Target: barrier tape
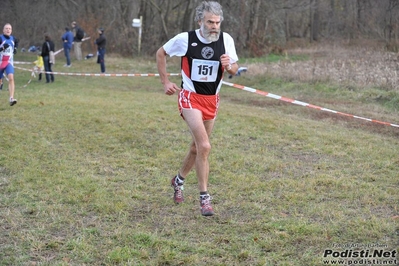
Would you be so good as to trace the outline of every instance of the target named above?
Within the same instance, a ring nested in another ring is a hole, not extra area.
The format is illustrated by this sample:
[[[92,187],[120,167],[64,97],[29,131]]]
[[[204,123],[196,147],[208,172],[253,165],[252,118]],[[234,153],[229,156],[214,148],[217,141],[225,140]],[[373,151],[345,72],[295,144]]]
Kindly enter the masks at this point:
[[[65,49],[63,48],[60,49],[54,52],[54,55],[56,55],[63,51]],[[30,64],[32,63],[24,62],[14,61],[14,63],[19,64]],[[82,41],[83,42],[90,39],[92,37],[88,36],[90,37],[83,38]]]
[[[399,127],[399,125],[397,124],[390,123],[377,120],[363,117],[350,114],[333,110],[314,105],[304,102],[292,99],[274,94],[241,85],[223,81],[223,84],[246,91],[254,93],[271,98],[289,103],[299,105],[305,107],[316,109],[322,111],[328,112],[344,116],[352,118],[364,120],[366,121],[393,127]]]
[[[86,76],[105,77],[152,77],[159,76],[159,74],[152,73],[144,74],[112,74],[100,73],[102,74],[94,73],[75,73],[55,72],[51,72],[41,71],[41,73],[68,76]],[[179,76],[182,74],[174,73],[169,73],[166,75],[171,76]],[[32,70],[24,68],[18,67],[14,67],[14,68],[26,71],[30,71]]]
[[[30,78],[26,84],[22,86],[24,87],[24,88],[28,86],[31,82],[33,78],[36,78],[36,73],[40,73],[40,72],[36,66],[34,68],[33,66],[32,72]]]
[[[263,91],[253,88],[229,82],[222,81],[223,84],[232,87],[274,99],[297,105],[314,109],[348,117],[362,120],[383,125],[399,128],[399,125],[397,124],[381,121],[375,119],[367,118],[330,109],[311,104],[293,99],[281,96],[271,93]],[[152,77],[159,76],[159,74],[154,74],[150,73],[146,74],[103,74],[81,73],[75,73],[53,72],[42,72],[40,73],[45,73],[62,75],[73,76],[77,76],[114,77]],[[180,73],[168,73],[167,76],[180,76]],[[15,68],[27,71],[31,71],[32,70],[16,67]],[[32,76],[34,76],[34,71],[32,71]],[[29,84],[31,80],[27,83]]]
[[[28,64],[32,65],[34,63],[30,62],[26,62],[18,61],[14,61],[13,64]]]
[[[56,55],[63,51],[65,49],[63,48],[60,49],[54,52],[54,55]],[[91,38],[92,37],[85,37],[87,38],[83,38],[82,41],[83,42]],[[74,42],[73,43],[74,45]]]

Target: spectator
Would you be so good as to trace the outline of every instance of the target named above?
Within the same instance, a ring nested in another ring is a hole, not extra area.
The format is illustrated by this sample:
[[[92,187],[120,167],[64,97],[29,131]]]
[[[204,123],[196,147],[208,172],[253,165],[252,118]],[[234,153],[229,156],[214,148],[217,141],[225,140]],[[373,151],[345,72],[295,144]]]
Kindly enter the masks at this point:
[[[10,106],[17,104],[17,99],[14,98],[15,85],[14,78],[13,56],[16,52],[17,46],[17,40],[11,35],[12,31],[12,26],[8,23],[3,26],[3,33],[0,37],[0,76],[1,80],[0,89],[1,90],[3,86],[3,81],[2,79],[5,71],[9,82],[8,87],[10,99],[9,100]]]
[[[45,36],[45,41],[42,46],[41,52],[41,56],[43,57],[44,66],[46,73],[45,72],[46,79],[46,83],[54,82],[54,75],[50,72],[52,72],[52,63],[50,59],[50,51],[55,51],[55,45],[51,38],[47,33]]]
[[[84,33],[83,29],[79,27],[77,23],[75,21],[71,24],[75,33],[74,40],[73,39],[74,50],[75,56],[77,60],[82,60],[82,40],[84,37]]]
[[[105,73],[105,63],[104,59],[106,48],[105,50],[106,44],[106,38],[104,34],[104,30],[103,28],[99,28],[98,30],[99,36],[100,37],[95,40],[95,44],[97,45],[97,56],[98,54],[97,63],[100,63],[101,73]]]
[[[63,66],[65,67],[69,67],[71,66],[70,51],[71,50],[74,39],[73,33],[72,33],[68,27],[65,28],[65,32],[62,36],[63,45],[64,53],[64,54],[66,58],[66,64]]]

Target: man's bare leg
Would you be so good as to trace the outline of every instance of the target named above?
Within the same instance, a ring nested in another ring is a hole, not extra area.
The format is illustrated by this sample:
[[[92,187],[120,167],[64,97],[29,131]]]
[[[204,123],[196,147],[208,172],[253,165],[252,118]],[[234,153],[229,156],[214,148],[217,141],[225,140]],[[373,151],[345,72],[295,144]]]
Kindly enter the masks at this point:
[[[14,80],[14,76],[13,74],[9,74],[8,77],[9,83],[8,87],[9,89],[10,101],[10,105],[12,106],[16,104],[17,102],[16,98],[15,100],[14,97],[15,85]]]
[[[198,181],[199,191],[207,191],[207,187],[209,174],[209,165],[208,158],[210,153],[211,147],[209,139],[214,125],[214,120],[202,121],[202,113],[198,110],[193,110],[183,110],[183,114],[191,132],[193,139],[192,143],[190,145],[190,149],[183,161],[183,164],[180,170],[180,174],[182,177],[186,177],[192,168],[195,166]]]

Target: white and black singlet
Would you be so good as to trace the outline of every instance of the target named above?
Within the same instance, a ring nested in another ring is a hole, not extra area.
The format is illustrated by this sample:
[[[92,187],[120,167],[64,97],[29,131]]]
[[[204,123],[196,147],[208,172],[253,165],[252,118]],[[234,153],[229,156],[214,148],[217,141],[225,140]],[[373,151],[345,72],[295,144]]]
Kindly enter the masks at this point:
[[[238,59],[232,37],[228,33],[221,32],[219,39],[215,42],[209,42],[201,36],[199,30],[198,30],[188,32],[180,33],[166,43],[163,47],[166,53],[170,56],[181,56],[182,80],[182,88],[189,91],[204,95],[214,95],[219,93],[222,83],[223,73],[224,69],[221,65],[220,60],[221,55],[225,54],[229,55],[231,64],[235,63]]]

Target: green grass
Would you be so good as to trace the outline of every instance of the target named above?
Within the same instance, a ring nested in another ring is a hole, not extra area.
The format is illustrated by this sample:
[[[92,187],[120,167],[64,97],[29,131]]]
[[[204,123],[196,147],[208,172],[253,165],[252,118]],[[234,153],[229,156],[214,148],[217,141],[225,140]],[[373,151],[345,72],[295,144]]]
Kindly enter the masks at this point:
[[[165,96],[158,77],[95,77],[57,76],[54,84],[39,83],[36,79],[26,86],[30,73],[16,70],[16,106],[8,107],[6,90],[0,91],[0,133],[0,265],[323,265],[323,251],[336,245],[355,244],[362,245],[381,243],[387,251],[397,249],[399,227],[398,218],[399,129],[347,118],[281,102],[251,93],[224,86],[222,90],[220,111],[212,137],[209,189],[214,199],[215,216],[208,218],[200,217],[197,184],[194,172],[189,175],[185,187],[185,203],[177,206],[172,203],[172,190],[169,185],[170,179],[177,171],[190,141],[190,133],[177,111],[176,96]],[[368,101],[362,91],[348,92],[331,84],[301,84],[263,77],[250,77],[248,73],[234,82],[341,111],[397,123],[398,111],[377,101]],[[154,59],[124,59],[108,56],[107,73],[156,73]],[[100,73],[94,59],[73,63],[73,68],[64,69],[60,58],[53,71]],[[34,61],[30,56],[20,54],[16,61]],[[179,62],[175,61],[169,71],[178,72]]]

